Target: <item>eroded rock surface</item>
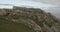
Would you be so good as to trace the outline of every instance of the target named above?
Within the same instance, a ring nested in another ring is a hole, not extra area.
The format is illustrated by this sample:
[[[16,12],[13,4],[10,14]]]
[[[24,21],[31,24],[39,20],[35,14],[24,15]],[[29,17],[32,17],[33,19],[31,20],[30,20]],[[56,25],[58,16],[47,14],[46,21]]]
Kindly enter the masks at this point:
[[[10,10],[9,9],[5,10],[0,10],[3,12],[0,12],[0,16],[2,13],[5,17],[6,15],[6,18],[10,19],[14,22],[21,23],[25,25],[35,32],[60,32],[60,20],[58,19],[54,16],[49,13],[47,13],[44,11],[40,9],[35,8],[31,8],[19,7],[14,6],[14,8]]]

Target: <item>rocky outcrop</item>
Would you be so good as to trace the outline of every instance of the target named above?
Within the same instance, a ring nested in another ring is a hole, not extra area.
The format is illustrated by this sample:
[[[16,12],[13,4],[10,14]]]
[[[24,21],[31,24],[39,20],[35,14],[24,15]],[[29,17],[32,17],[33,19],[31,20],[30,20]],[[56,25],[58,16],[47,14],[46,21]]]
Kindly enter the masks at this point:
[[[46,12],[40,9],[37,8],[25,8],[25,7],[17,7],[15,5],[12,10],[8,10],[8,13],[7,10],[6,11],[4,10],[5,11],[4,13],[4,15],[9,16],[7,18],[11,19],[13,21],[18,23],[21,23],[27,26],[28,27],[32,30],[36,32],[60,32],[59,30],[60,30],[60,22],[59,22],[60,20],[58,19],[56,17],[49,13],[44,12]],[[10,12],[10,11],[12,11]],[[2,11],[2,10],[1,10]],[[6,13],[5,13],[6,12]],[[9,13],[9,14],[8,14]]]

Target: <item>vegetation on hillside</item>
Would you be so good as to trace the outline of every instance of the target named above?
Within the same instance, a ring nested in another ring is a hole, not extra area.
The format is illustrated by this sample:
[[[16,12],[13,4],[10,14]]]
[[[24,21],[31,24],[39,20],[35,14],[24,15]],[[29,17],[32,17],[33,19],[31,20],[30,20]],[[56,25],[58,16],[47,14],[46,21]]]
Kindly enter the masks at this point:
[[[14,22],[10,19],[6,19],[5,17],[1,16],[0,17],[0,32],[35,32],[28,27],[21,23]]]

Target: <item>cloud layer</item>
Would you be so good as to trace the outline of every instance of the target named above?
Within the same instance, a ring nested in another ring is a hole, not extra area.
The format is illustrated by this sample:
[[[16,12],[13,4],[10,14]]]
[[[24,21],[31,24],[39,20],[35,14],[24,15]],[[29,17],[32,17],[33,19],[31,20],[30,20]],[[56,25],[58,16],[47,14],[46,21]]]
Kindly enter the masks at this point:
[[[37,2],[30,0],[0,0],[0,4],[12,4],[18,6],[24,6],[29,7],[40,8],[47,8],[52,7],[56,7],[56,5],[47,4],[39,2]]]

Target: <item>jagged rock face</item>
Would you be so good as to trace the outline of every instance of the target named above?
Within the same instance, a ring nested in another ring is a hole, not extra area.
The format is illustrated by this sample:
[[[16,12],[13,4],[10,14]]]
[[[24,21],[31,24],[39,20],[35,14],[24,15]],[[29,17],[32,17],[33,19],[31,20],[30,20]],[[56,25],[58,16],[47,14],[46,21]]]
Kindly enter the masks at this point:
[[[2,16],[12,12],[12,9],[0,9],[0,15],[2,15]]]
[[[25,25],[31,29],[32,30],[36,32],[60,32],[59,29],[60,31],[60,26],[59,28],[60,24],[59,20],[60,22],[60,20],[55,17],[49,13],[47,13],[40,9],[29,8],[19,7],[15,7],[13,8],[11,14],[9,11],[9,14],[7,18],[8,18],[15,22],[24,24]]]

